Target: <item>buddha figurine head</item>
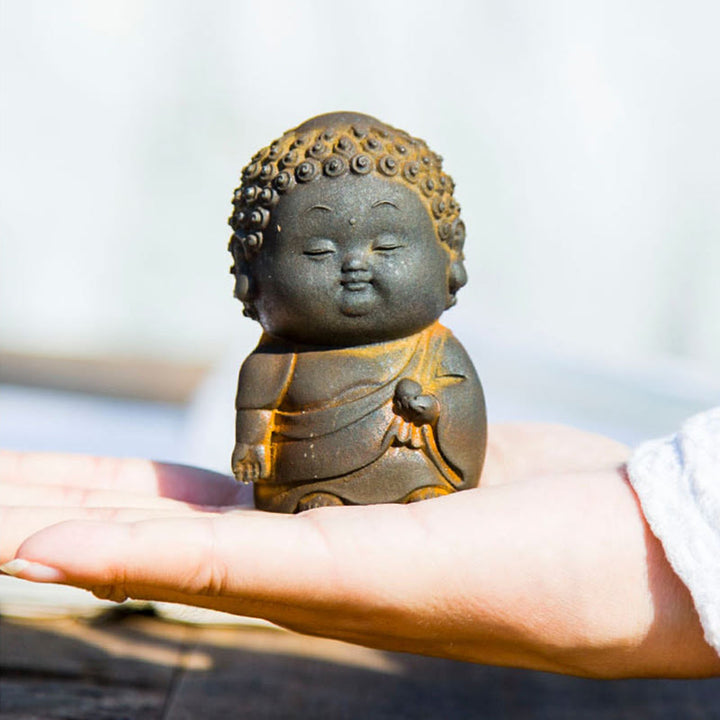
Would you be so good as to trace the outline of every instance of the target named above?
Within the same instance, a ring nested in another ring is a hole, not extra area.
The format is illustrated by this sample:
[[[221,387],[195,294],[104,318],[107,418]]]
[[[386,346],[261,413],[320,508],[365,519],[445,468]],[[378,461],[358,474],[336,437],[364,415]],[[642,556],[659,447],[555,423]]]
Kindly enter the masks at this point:
[[[341,111],[312,118],[258,152],[243,170],[241,186],[234,193],[230,250],[234,258],[235,294],[244,304],[245,314],[259,321],[268,333],[294,342],[316,346],[352,346],[409,336],[432,324],[455,300],[456,293],[467,281],[462,257],[465,231],[451,178],[442,171],[441,159],[424,142],[368,116]]]

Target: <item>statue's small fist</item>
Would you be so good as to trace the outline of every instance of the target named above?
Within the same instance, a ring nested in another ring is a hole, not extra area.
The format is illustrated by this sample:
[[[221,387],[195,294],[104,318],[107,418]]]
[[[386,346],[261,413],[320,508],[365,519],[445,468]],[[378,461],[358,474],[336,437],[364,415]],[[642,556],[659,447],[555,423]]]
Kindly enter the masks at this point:
[[[402,378],[397,384],[395,390],[395,401],[400,404],[405,404],[422,393],[422,386],[417,382],[409,378]]]
[[[431,424],[436,421],[440,413],[440,404],[436,397],[430,394],[423,394],[422,386],[414,380],[407,378],[403,378],[398,383],[395,390],[393,408],[395,413],[407,421],[416,425]]]
[[[264,444],[250,445],[242,443],[236,443],[233,451],[231,463],[234,476],[238,481],[246,483],[254,482],[268,477],[270,469],[268,459],[268,451]]]

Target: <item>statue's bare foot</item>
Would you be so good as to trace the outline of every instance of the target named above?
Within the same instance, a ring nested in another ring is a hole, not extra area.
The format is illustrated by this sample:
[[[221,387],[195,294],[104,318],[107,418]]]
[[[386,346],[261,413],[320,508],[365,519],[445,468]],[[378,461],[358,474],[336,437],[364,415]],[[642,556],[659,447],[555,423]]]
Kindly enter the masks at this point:
[[[339,506],[344,505],[343,501],[338,497],[330,493],[322,492],[313,492],[301,498],[296,506],[295,513],[297,513],[320,507],[333,506]]]
[[[417,489],[408,494],[401,502],[406,503],[416,502],[442,496],[450,494],[452,492],[444,487],[430,486],[426,486]]]

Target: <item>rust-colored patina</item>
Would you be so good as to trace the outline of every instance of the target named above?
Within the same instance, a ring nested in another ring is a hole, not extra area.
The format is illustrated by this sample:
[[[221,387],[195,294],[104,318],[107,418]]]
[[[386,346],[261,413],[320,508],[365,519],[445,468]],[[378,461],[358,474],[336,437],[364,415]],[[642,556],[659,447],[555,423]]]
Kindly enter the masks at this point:
[[[234,261],[235,294],[244,304],[245,314],[259,321],[265,330],[259,344],[241,367],[236,404],[236,442],[231,464],[237,480],[254,483],[255,506],[266,511],[295,512],[326,505],[413,502],[477,486],[485,454],[486,422],[482,388],[467,353],[450,332],[436,321],[467,280],[462,258],[465,233],[451,178],[442,171],[441,160],[424,142],[371,117],[354,113],[333,113],[310,119],[256,154],[243,172],[242,183],[235,193],[230,246]]]

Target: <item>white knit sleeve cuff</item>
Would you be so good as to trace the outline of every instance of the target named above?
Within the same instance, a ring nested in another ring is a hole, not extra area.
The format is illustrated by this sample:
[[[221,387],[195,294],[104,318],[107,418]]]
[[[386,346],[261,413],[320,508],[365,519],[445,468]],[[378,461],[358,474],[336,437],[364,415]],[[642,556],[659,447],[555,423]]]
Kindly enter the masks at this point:
[[[690,591],[708,642],[720,653],[720,407],[690,418],[676,435],[642,444],[634,453],[628,465],[628,474],[649,525],[662,544],[671,566]]]

